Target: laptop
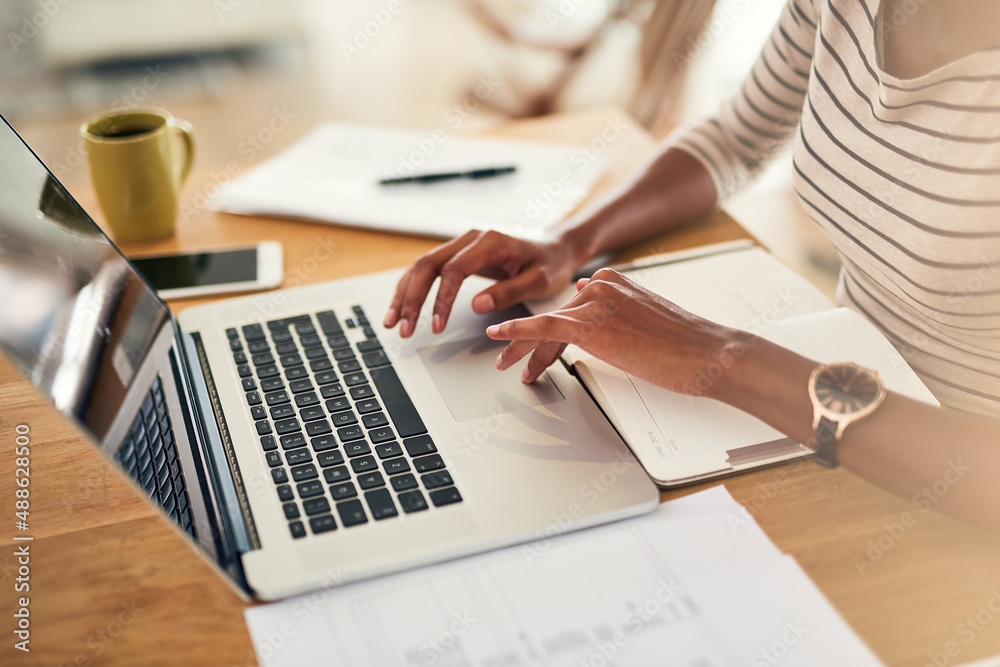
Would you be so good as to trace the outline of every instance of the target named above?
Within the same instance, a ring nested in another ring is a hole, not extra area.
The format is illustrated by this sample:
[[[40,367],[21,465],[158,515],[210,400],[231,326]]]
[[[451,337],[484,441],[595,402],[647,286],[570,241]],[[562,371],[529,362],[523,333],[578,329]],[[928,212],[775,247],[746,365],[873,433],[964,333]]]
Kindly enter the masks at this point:
[[[537,540],[651,511],[659,500],[657,490],[580,383],[560,364],[533,386],[522,385],[517,372],[498,373],[492,364],[499,347],[483,335],[487,325],[518,313],[479,317],[467,305],[479,284],[468,284],[445,335],[431,335],[426,321],[409,340],[379,326],[401,271],[394,271],[222,301],[184,310],[178,319],[5,120],[0,126],[0,348],[51,401],[59,412],[74,419],[141,492],[248,597],[269,600],[504,546]]]

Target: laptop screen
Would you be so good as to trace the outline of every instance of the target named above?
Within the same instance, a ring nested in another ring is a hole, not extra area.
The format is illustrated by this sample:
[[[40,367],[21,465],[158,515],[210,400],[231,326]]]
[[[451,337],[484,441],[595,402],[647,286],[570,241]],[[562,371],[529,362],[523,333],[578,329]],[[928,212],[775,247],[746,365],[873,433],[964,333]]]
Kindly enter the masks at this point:
[[[112,420],[119,413],[133,378],[155,338],[171,320],[167,307],[86,213],[50,173],[4,119],[0,118],[0,231],[0,348],[40,390],[48,394],[61,412],[78,420],[103,444]]]

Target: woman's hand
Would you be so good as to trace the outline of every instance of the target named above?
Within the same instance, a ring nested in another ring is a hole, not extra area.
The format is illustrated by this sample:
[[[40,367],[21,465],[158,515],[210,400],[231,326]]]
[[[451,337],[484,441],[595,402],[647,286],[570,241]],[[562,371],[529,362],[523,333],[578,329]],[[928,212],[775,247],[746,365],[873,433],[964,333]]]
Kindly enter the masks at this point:
[[[498,232],[473,230],[436,248],[418,259],[400,280],[383,325],[390,328],[400,323],[400,335],[405,338],[413,334],[422,307],[436,278],[441,279],[433,309],[432,330],[436,334],[444,330],[461,284],[468,276],[477,275],[499,281],[476,295],[472,303],[473,310],[480,314],[497,311],[525,300],[545,298],[555,294],[566,286],[585,259],[577,256],[570,244],[561,242],[534,242],[511,237]]]
[[[739,353],[742,333],[698,317],[642,287],[614,270],[602,268],[591,280],[578,282],[578,294],[559,311],[510,321],[490,327],[486,332],[491,338],[512,341],[497,359],[497,367],[502,370],[509,368],[526,355],[532,353],[521,379],[531,383],[561,355],[567,344],[574,344],[600,359],[633,375],[673,391],[689,394],[702,394],[705,390],[699,387],[699,371],[715,363],[727,368]]]

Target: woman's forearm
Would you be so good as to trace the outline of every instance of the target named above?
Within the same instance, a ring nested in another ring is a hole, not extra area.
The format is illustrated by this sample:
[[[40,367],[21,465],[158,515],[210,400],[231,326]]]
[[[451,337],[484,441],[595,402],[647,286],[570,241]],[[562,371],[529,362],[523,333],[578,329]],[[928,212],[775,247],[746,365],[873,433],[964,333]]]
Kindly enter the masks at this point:
[[[1000,484],[995,483],[1000,467],[1000,421],[931,406],[889,391],[883,404],[871,415],[847,427],[838,446],[838,457],[843,467],[911,501],[918,511],[933,507],[1000,533]],[[707,394],[756,416],[799,442],[811,442],[815,437],[812,428],[812,406],[807,391],[808,376],[817,363],[767,341],[740,333],[726,347],[734,363]]]
[[[675,148],[666,148],[643,169],[598,204],[569,219],[554,230],[561,241],[571,246],[581,263],[598,254],[621,248],[660,233],[712,210],[717,203],[717,193],[711,177],[701,164],[685,151]]]

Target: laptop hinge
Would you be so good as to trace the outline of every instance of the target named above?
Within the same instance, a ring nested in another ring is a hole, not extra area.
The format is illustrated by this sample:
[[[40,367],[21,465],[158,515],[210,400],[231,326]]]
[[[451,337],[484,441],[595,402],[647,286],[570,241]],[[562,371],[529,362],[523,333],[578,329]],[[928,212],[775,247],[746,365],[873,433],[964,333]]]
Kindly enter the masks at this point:
[[[194,379],[192,383],[195,402],[206,426],[206,448],[211,459],[219,489],[220,503],[229,528],[235,540],[235,546],[240,553],[261,548],[231,437],[200,335],[196,333],[181,333],[188,358],[198,362],[189,364]],[[213,420],[217,428],[210,428]]]

